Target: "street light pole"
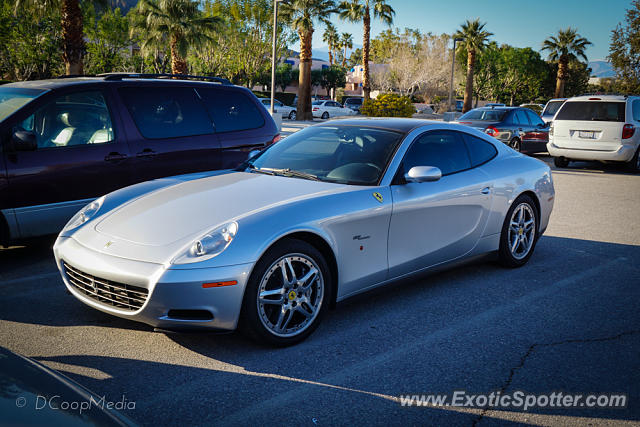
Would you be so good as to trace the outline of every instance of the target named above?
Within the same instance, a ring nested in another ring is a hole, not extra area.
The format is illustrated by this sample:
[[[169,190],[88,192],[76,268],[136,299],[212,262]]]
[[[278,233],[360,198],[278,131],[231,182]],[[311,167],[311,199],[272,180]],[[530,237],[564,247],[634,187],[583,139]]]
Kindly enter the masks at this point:
[[[449,106],[449,110],[452,111],[453,86],[454,78],[455,55],[456,47],[456,42],[459,42],[464,40],[461,38],[454,38],[453,41],[452,59],[451,72],[450,87],[449,96],[449,100],[448,104]]]
[[[273,116],[274,110],[275,86],[275,78],[276,56],[276,50],[277,28],[277,3],[283,0],[273,0],[273,27],[272,50],[271,78],[271,84],[270,107],[270,112]]]

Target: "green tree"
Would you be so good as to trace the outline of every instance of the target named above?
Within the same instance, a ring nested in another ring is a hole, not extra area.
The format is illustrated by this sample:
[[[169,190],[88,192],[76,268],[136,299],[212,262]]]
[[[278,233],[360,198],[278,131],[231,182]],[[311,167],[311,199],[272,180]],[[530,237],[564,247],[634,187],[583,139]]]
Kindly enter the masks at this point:
[[[560,30],[556,36],[551,36],[543,42],[542,49],[549,51],[549,60],[558,63],[558,69],[556,81],[556,87],[554,97],[558,98],[564,96],[564,91],[568,76],[568,70],[569,62],[582,58],[587,61],[585,50],[592,43],[579,35],[575,29],[570,27],[564,30]]]
[[[369,66],[370,44],[371,18],[371,13],[373,9],[373,16],[388,25],[392,24],[395,13],[394,9],[388,4],[386,0],[344,0],[339,4],[340,13],[340,17],[351,22],[363,22],[363,46],[362,51],[363,79],[362,83],[364,96],[366,100],[370,99],[370,77]]]
[[[358,48],[353,51],[347,61],[347,68],[351,68],[355,67],[361,63],[361,60],[363,56],[362,49]]]
[[[189,70],[185,59],[190,46],[199,44],[211,39],[211,35],[223,20],[217,16],[204,16],[199,7],[199,2],[192,0],[140,0],[137,7],[140,14],[146,18],[135,20],[131,31],[142,30],[146,36],[141,40],[141,48],[145,48],[149,44],[157,44],[159,40],[164,38],[168,39],[171,55],[171,69],[173,74],[186,74]]]
[[[338,47],[340,42],[339,35],[334,25],[329,22],[326,26],[325,30],[323,34],[323,40],[328,46],[329,62],[332,66],[334,62],[334,53]]]
[[[564,97],[570,97],[580,95],[585,93],[589,90],[589,86],[588,82],[591,74],[591,69],[583,62],[577,60],[573,60],[568,63],[566,76],[567,76],[564,87]],[[547,76],[542,89],[542,98],[548,98],[555,97],[555,89],[557,85],[558,63],[550,61],[547,65]]]
[[[462,24],[460,29],[454,35],[454,37],[463,39],[460,46],[461,48],[465,48],[467,52],[467,67],[465,88],[463,110],[464,113],[472,108],[473,89],[474,77],[474,70],[477,52],[482,52],[485,47],[489,37],[494,34],[484,30],[486,23],[480,23],[479,19],[469,20]]]
[[[618,24],[616,28],[612,31],[609,59],[615,69],[618,81],[617,85],[623,91],[627,93],[640,93],[640,0],[633,0],[631,7],[626,12],[625,22]]]
[[[122,16],[119,7],[114,10],[108,9],[97,19],[90,14],[85,17],[87,39],[87,54],[85,60],[85,69],[88,74],[94,74],[111,72],[116,71],[125,71],[127,59],[126,50],[132,45],[132,41],[129,35],[129,21],[126,17]]]
[[[278,65],[275,72],[276,86],[282,89],[282,92],[284,92],[287,86],[292,82],[293,78],[293,72],[291,64],[285,63]]]
[[[352,49],[353,47],[353,38],[351,34],[346,32],[345,32],[340,35],[339,47],[340,46],[343,51],[341,64],[343,68],[346,66],[347,50],[348,49]]]
[[[299,82],[297,108],[297,120],[312,120],[311,103],[311,72],[312,50],[312,38],[314,30],[314,21],[320,21],[326,25],[329,21],[329,17],[336,12],[335,4],[333,0],[287,0],[282,3],[281,9],[282,11],[282,16],[285,21],[290,23],[291,27],[296,31],[300,40],[300,47]]]
[[[20,13],[27,14],[33,14],[37,17],[41,18],[55,14],[60,17],[61,21],[62,39],[62,58],[64,62],[66,74],[71,75],[80,75],[84,73],[83,66],[83,59],[85,51],[83,24],[83,15],[81,7],[81,0],[14,0],[16,14]],[[107,3],[105,0],[82,0],[93,4],[103,6]]]
[[[333,91],[333,94],[337,88],[344,88],[346,85],[346,69],[337,65],[333,65],[329,67],[322,69],[321,74],[321,80],[320,85],[327,90],[327,93],[330,97]]]

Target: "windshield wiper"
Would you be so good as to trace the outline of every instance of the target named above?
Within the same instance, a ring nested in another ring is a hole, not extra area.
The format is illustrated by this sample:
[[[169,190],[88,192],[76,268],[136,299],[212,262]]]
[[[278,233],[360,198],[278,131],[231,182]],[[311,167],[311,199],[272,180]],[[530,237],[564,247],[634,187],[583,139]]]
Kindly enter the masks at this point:
[[[287,168],[258,168],[252,165],[249,167],[253,167],[252,170],[269,174],[274,175],[290,176],[317,181],[321,181],[318,176],[308,173]]]

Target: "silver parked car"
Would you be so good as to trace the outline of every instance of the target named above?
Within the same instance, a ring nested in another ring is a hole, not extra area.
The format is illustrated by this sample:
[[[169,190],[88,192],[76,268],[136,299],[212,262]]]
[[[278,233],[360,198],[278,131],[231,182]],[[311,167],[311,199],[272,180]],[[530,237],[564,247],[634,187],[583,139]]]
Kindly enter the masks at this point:
[[[67,289],[80,301],[102,311],[165,329],[194,328],[232,330],[239,327],[258,340],[278,345],[294,344],[312,333],[330,305],[383,284],[482,254],[496,253],[503,264],[513,268],[525,264],[533,253],[537,239],[546,230],[554,200],[554,187],[548,165],[519,153],[477,130],[459,125],[410,119],[347,119],[310,126],[261,151],[234,171],[221,171],[173,177],[142,183],[113,192],[84,207],[64,228],[54,246],[55,257]]]

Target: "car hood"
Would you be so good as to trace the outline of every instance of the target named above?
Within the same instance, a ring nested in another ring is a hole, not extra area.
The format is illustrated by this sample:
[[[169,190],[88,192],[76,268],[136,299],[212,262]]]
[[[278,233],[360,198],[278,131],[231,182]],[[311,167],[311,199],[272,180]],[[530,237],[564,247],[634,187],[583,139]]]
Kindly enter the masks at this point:
[[[141,246],[154,247],[171,247],[199,237],[218,225],[280,205],[306,198],[343,190],[345,185],[320,182],[296,178],[266,175],[257,173],[237,172],[182,182],[156,190],[114,209],[96,222],[94,228],[100,234],[108,238]]]

